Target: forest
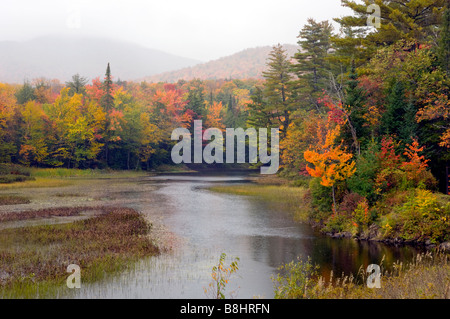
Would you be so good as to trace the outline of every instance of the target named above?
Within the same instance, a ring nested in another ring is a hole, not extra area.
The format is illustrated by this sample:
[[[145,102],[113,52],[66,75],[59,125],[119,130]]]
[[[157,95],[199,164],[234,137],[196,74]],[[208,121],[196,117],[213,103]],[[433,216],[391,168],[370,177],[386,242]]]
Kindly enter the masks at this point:
[[[331,22],[309,19],[299,32],[298,52],[289,57],[281,45],[274,46],[268,57],[263,79],[181,80],[175,83],[154,83],[114,80],[114,67],[105,61],[106,74],[90,81],[78,73],[67,83],[42,78],[25,81],[22,85],[0,84],[0,162],[3,170],[17,171],[17,166],[114,169],[152,170],[163,164],[171,164],[170,151],[175,142],[170,139],[172,130],[178,127],[192,129],[194,120],[203,119],[203,127],[280,128],[280,175],[310,189],[307,196],[313,208],[310,218],[331,233],[351,232],[361,233],[370,231],[370,225],[377,221],[386,236],[400,234],[404,240],[442,242],[450,240],[450,205],[441,193],[448,193],[448,169],[450,158],[450,10],[447,0],[396,1],[376,0],[381,9],[380,26],[376,28],[366,26],[370,15],[366,10],[371,1],[342,0],[343,5],[353,10],[353,15],[334,19],[340,30],[335,30]]]

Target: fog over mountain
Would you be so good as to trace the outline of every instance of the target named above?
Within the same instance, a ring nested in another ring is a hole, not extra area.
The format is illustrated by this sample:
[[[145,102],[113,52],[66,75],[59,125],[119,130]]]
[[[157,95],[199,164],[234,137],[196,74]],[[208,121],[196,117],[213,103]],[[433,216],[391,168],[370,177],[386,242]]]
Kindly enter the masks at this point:
[[[272,46],[260,46],[262,47],[250,48],[222,58],[177,70],[145,77],[146,82],[175,82],[180,79],[185,80],[191,80],[195,78],[202,79],[219,79],[230,78],[234,79],[257,78],[262,78],[262,72],[266,70],[267,66],[267,61],[269,54],[273,48]],[[283,47],[286,51],[287,57],[292,57],[300,48],[298,45],[284,44]]]
[[[179,69],[200,63],[200,61],[170,54],[162,51],[145,47],[137,44],[102,38],[46,36],[22,42],[0,41],[0,82],[21,83],[26,79],[31,80],[38,77],[43,77],[65,81],[69,80],[71,76],[77,73],[90,79],[97,77],[103,78],[107,63],[111,63],[111,68],[114,79],[132,80],[146,76]]]

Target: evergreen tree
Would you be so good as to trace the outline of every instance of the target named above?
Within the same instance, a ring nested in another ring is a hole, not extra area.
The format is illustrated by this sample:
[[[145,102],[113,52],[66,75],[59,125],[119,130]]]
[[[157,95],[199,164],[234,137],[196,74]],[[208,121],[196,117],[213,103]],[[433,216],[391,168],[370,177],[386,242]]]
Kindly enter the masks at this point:
[[[18,104],[24,104],[29,101],[35,100],[36,98],[35,94],[35,90],[32,86],[28,81],[25,81],[22,87],[18,90],[16,94],[15,94],[17,101]]]
[[[341,28],[356,30],[359,36],[352,37],[345,33],[340,39],[334,39],[334,43],[337,50],[350,47],[355,48],[355,52],[358,52],[358,57],[368,59],[374,54],[380,46],[390,45],[400,40],[409,40],[419,44],[427,42],[435,38],[435,28],[439,25],[445,4],[449,0],[378,0],[374,2],[373,0],[363,0],[362,2],[350,0],[342,0],[342,5],[353,10],[353,15],[333,19],[340,24]],[[373,28],[367,23],[373,13],[367,10],[368,6],[374,3],[380,7],[380,27],[374,32],[368,32]]]
[[[347,144],[353,146],[358,154],[360,153],[360,148],[366,144],[370,139],[370,133],[364,118],[366,96],[363,88],[359,87],[359,82],[354,61],[351,62],[351,70],[346,85],[344,106],[349,115],[348,117],[349,123],[343,131],[343,137]],[[352,136],[353,134],[357,136]]]
[[[442,68],[450,78],[450,5],[448,3],[443,15],[440,34],[438,52],[439,62]]]
[[[333,49],[333,54],[328,56],[328,60],[334,74],[345,74],[351,70],[349,70],[353,62],[356,67],[360,67],[368,60],[367,51],[361,44],[366,34],[365,29],[361,27],[352,27],[345,25],[341,26],[341,31],[339,35],[332,35],[330,39]]]
[[[406,105],[403,119],[403,124],[400,128],[399,135],[404,144],[412,144],[413,140],[417,135],[418,125],[416,121],[416,117],[417,109],[416,105],[411,101],[408,101]]]
[[[81,76],[77,73],[78,74],[73,75],[71,81],[66,82],[66,86],[70,89],[69,91],[69,95],[71,96],[75,94],[84,94],[85,92],[85,87],[88,82],[87,78]]]
[[[292,78],[291,71],[291,64],[282,45],[279,44],[273,47],[273,49],[269,55],[267,71],[263,72],[263,76],[265,79],[263,93],[267,101],[265,112],[277,120],[271,124],[280,125],[280,138],[284,138],[286,135],[287,129],[291,121],[290,114],[292,107],[290,99],[291,93],[290,83]]]
[[[332,31],[332,25],[327,21],[317,22],[313,19],[308,19],[308,23],[303,28],[298,36],[301,40],[297,41],[301,48],[294,56],[296,62],[292,66],[293,72],[297,75],[298,79],[292,83],[295,94],[295,103],[306,106],[314,106],[319,107],[317,100],[329,82],[329,67],[327,59],[328,53],[331,47],[331,42],[330,38]],[[308,105],[304,105],[305,101]]]
[[[405,91],[403,83],[400,81],[396,81],[392,84],[388,98],[388,102],[384,113],[382,117],[382,125],[381,129],[383,134],[391,134],[396,135],[399,139],[403,141],[409,137],[405,137],[405,133],[407,133],[406,127],[410,125],[414,125],[415,124],[408,121],[412,120],[414,122],[414,118],[406,120],[407,110],[411,107],[406,100],[405,95]]]
[[[249,127],[262,128],[267,128],[271,127],[272,123],[272,115],[268,112],[267,107],[267,102],[264,96],[262,87],[257,87],[254,94],[250,97],[252,102],[247,105],[248,109],[248,113],[247,124]]]
[[[111,133],[110,128],[111,124],[111,120],[110,113],[114,106],[114,98],[112,94],[113,86],[112,76],[111,75],[110,64],[108,63],[105,75],[105,79],[103,83],[103,88],[104,94],[101,100],[101,105],[105,111],[105,132],[104,136],[105,158],[105,163],[106,167],[109,167],[109,159],[110,155],[109,153]]]
[[[103,84],[104,95],[103,96],[101,102],[102,107],[104,108],[106,112],[108,112],[113,108],[114,104],[114,98],[112,94],[113,86],[112,76],[111,75],[110,64],[108,63],[106,71],[105,78]]]
[[[192,80],[192,85],[188,89],[188,96],[187,98],[188,102],[185,108],[191,110],[195,113],[193,120],[200,119],[206,114],[205,103],[204,89],[202,81],[198,79]]]

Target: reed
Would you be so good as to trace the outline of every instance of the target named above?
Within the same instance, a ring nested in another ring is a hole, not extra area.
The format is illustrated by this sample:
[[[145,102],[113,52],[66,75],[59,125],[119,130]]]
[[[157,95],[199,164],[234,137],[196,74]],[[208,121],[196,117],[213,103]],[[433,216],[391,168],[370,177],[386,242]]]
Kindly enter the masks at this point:
[[[103,207],[99,216],[70,223],[54,225],[46,225],[16,228],[7,228],[0,231],[0,264],[2,265],[0,275],[0,298],[33,298],[54,297],[57,293],[70,290],[64,286],[67,276],[66,269],[69,264],[78,264],[82,270],[82,282],[91,282],[99,280],[110,274],[124,269],[129,265],[141,258],[158,254],[159,250],[150,237],[151,226],[139,212],[129,208],[110,208]],[[81,208],[61,208],[57,209],[23,213],[29,218],[39,218],[51,215],[68,216],[79,213]]]

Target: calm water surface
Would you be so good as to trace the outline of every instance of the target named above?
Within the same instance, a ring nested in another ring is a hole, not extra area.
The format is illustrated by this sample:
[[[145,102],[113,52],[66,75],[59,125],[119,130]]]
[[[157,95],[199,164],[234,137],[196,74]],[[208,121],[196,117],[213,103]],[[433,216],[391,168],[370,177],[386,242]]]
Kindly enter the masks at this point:
[[[377,243],[362,243],[349,239],[333,239],[316,233],[307,225],[295,223],[288,211],[252,197],[215,193],[206,189],[211,185],[247,182],[245,176],[166,175],[149,178],[142,183],[142,193],[125,195],[133,199],[131,206],[156,218],[180,239],[173,251],[143,260],[135,265],[134,269],[94,284],[83,284],[81,289],[70,292],[70,297],[93,298],[205,298],[204,288],[210,283],[211,268],[217,263],[221,252],[227,253],[228,265],[232,257],[240,257],[239,270],[231,280],[226,291],[227,297],[244,298],[260,297],[273,299],[273,283],[270,277],[277,273],[277,269],[280,265],[300,258],[304,260],[310,255],[313,262],[319,264],[324,275],[328,276],[332,269],[335,274],[357,272],[360,267],[366,268],[370,263],[380,263],[383,256],[388,263],[397,260],[405,261],[411,259],[418,251],[411,247],[392,247]],[[144,192],[147,185],[157,186],[157,190]]]

